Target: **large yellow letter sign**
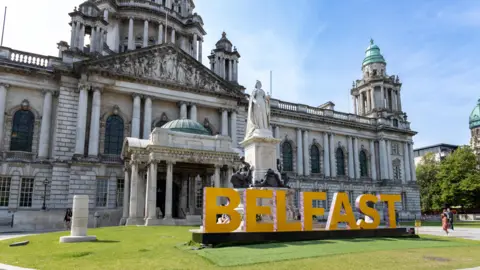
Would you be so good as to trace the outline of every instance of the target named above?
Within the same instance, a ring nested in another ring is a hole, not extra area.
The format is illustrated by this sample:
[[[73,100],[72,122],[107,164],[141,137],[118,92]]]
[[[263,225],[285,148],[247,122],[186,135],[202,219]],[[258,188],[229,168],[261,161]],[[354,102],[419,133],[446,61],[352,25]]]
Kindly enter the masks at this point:
[[[286,195],[286,191],[282,190],[277,190],[276,192],[275,190],[276,198],[276,219],[274,219],[275,225],[275,231],[281,232],[288,231],[301,231],[302,227],[300,222],[287,222],[287,218]]]
[[[358,228],[356,224],[355,217],[354,215],[346,193],[340,192],[334,194],[332,201],[326,226],[326,230],[336,230],[339,222],[345,222],[349,224],[350,229],[356,229]],[[343,207],[345,214],[341,213]]]
[[[204,196],[203,207],[204,211],[203,222],[204,231],[208,233],[209,232],[230,232],[235,230],[239,227],[241,220],[240,214],[234,209],[240,204],[240,197],[238,193],[233,189],[227,188],[220,188],[204,187]],[[216,218],[218,214],[227,214],[230,218],[230,222],[225,224],[217,224],[217,218]],[[217,205],[217,197],[226,197],[229,201],[228,205],[224,206]]]
[[[324,208],[313,208],[313,200],[326,200],[326,192],[301,192],[301,200],[303,209],[302,219],[302,231],[309,231],[313,230],[313,225],[312,223],[313,215],[324,216]]]
[[[369,207],[367,203],[370,202],[377,203],[378,199],[375,195],[369,194],[364,194],[359,196],[358,196],[355,203],[356,203],[356,207],[358,211],[362,214],[371,218],[372,218],[373,222],[372,223],[368,223],[364,220],[360,221],[359,227],[362,229],[375,229],[379,226],[380,222],[380,216],[377,210],[373,208]]]
[[[270,199],[274,200],[272,190],[265,190],[247,189],[245,192],[246,196],[245,203],[245,210],[244,210],[246,217],[245,223],[246,228],[246,232],[272,232],[274,229],[274,223],[257,223],[256,218],[257,214],[271,215],[275,209],[271,209],[267,206],[257,206],[257,199],[264,198]]]
[[[398,194],[381,194],[380,196],[380,200],[387,202],[389,220],[390,228],[396,228],[396,223],[395,206],[395,202],[401,202],[401,196]]]

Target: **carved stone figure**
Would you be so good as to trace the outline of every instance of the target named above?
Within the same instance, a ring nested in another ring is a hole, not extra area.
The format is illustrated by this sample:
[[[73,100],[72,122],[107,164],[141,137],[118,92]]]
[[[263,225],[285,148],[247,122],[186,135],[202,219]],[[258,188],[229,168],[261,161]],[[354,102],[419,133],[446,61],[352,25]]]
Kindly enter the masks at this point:
[[[232,175],[230,181],[232,184],[234,188],[249,188],[252,181],[252,175],[253,167],[251,167],[249,163],[244,160],[244,156],[241,159],[242,164],[239,169],[233,174]]]
[[[272,169],[268,169],[264,177],[263,181],[255,185],[255,187],[285,187],[281,180],[280,179],[279,175],[273,170]]]
[[[251,137],[255,130],[269,130],[269,123],[270,109],[267,94],[261,89],[262,85],[261,82],[257,80],[255,87],[250,97],[248,110],[247,125],[246,138]]]

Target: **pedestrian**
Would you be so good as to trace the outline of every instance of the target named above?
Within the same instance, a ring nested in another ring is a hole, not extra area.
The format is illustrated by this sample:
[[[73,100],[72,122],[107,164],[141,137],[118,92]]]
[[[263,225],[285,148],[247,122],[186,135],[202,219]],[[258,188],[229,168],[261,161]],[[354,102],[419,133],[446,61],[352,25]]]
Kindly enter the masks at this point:
[[[397,210],[395,210],[395,213],[396,223],[399,228],[400,226],[399,214]]]
[[[449,235],[448,228],[448,219],[446,213],[442,213],[441,215],[442,225],[442,229],[445,231],[447,236]]]
[[[453,221],[454,223],[454,216],[453,212],[450,211],[450,208],[447,208],[447,215],[449,223],[449,228],[452,230],[454,230]]]
[[[65,225],[68,231],[69,230],[71,229],[71,219],[73,214],[71,209],[69,208],[67,208],[64,219]]]

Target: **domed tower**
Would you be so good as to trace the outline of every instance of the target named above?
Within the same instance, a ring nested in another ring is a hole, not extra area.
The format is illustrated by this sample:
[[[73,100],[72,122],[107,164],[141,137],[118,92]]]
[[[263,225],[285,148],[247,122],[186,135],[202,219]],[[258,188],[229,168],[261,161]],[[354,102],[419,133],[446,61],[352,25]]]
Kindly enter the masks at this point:
[[[125,52],[164,43],[168,43],[176,45],[196,59],[201,62],[202,58],[202,48],[203,38],[206,34],[201,16],[193,12],[195,7],[193,0],[163,0],[141,1],[120,1],[88,0],[70,14],[72,18],[72,37],[70,47],[84,52],[83,36],[90,35],[90,52],[98,52],[104,54],[112,54]]]
[[[216,47],[211,53],[208,57],[210,61],[210,66],[211,70],[221,77],[226,80],[234,83],[238,83],[238,59],[241,57],[237,50],[228,39],[226,34],[224,31],[220,40],[216,43]]]
[[[362,64],[362,79],[354,81],[352,86],[351,93],[353,101],[353,108],[354,114],[369,117],[376,117],[380,116],[400,120],[405,120],[405,115],[402,111],[401,94],[401,84],[397,75],[387,75],[386,67],[387,63],[382,55],[379,47],[375,44],[373,40],[370,40],[370,44],[365,51],[365,57]]]
[[[470,143],[472,148],[479,159],[480,159],[480,99],[479,99],[476,106],[475,107],[472,111],[469,118],[469,125],[471,132],[471,138]]]

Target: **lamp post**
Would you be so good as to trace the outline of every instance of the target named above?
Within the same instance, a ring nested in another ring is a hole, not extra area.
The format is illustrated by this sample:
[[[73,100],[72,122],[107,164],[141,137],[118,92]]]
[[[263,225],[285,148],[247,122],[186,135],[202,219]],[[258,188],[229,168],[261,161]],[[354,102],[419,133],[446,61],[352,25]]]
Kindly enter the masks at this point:
[[[47,186],[49,182],[47,178],[45,178],[44,182],[43,180],[44,188],[44,192],[43,201],[42,210],[46,210],[46,196]]]

